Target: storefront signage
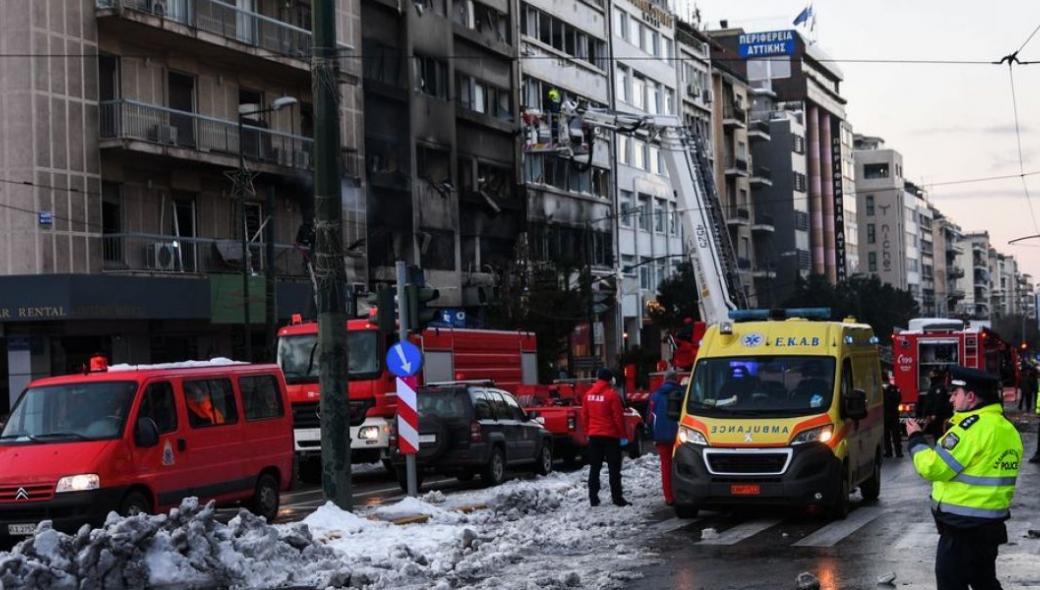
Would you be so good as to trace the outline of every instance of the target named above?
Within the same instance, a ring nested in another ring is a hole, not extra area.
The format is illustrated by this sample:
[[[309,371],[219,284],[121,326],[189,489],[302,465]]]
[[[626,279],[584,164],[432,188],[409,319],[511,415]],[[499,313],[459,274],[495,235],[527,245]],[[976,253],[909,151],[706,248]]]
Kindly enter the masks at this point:
[[[5,320],[22,320],[67,318],[66,308],[63,306],[30,306],[28,307],[0,307],[0,321]]]
[[[847,268],[844,219],[843,188],[843,167],[841,133],[841,122],[836,120],[831,124],[832,134],[832,167],[834,206],[834,216],[836,275],[837,282],[845,281],[847,277]]]
[[[739,47],[739,57],[744,58],[755,58],[775,56],[794,56],[796,33],[793,29],[777,31],[741,34],[738,39]]]

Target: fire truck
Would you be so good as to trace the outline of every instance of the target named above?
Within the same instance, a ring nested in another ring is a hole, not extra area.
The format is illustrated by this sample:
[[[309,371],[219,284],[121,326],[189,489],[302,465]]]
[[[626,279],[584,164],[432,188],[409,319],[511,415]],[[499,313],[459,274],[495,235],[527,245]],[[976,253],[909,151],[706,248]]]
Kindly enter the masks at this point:
[[[524,332],[429,327],[410,340],[424,352],[424,363],[416,384],[460,380],[491,380],[511,391],[520,385],[537,383],[536,340],[534,333]],[[393,422],[396,412],[396,379],[385,366],[385,357],[389,347],[397,341],[396,335],[381,334],[375,321],[371,318],[350,319],[347,323],[349,356],[348,362],[351,457],[354,464],[387,460]],[[297,314],[291,324],[279,330],[277,361],[285,375],[293,416],[295,449],[302,479],[312,481],[320,472],[320,454],[321,438],[319,408],[320,399],[317,348],[318,327],[316,322],[303,320]]]
[[[950,366],[959,365],[984,371],[1000,378],[1004,387],[1016,387],[1019,379],[1017,349],[987,327],[967,327],[962,320],[939,318],[916,318],[909,321],[908,329],[899,331],[893,335],[892,350],[892,361],[895,384],[901,392],[900,414],[903,418],[913,416],[919,396],[931,387],[930,373],[934,369],[944,369]]]

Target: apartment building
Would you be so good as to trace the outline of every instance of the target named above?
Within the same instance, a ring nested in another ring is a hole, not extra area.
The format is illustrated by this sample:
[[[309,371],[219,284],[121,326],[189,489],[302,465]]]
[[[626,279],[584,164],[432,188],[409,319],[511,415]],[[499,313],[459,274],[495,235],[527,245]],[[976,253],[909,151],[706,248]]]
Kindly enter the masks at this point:
[[[935,252],[935,287],[936,315],[940,317],[954,317],[962,315],[961,304],[965,296],[962,279],[966,276],[959,260],[965,256],[964,247],[960,244],[962,233],[960,227],[933,206],[932,210],[933,226],[933,237]]]
[[[966,233],[963,238],[964,242],[965,256],[966,277],[970,279],[970,291],[966,286],[965,310],[969,315],[971,319],[982,321],[990,321],[992,309],[991,298],[991,276],[989,254],[991,249],[988,231]],[[967,254],[970,249],[971,255]]]
[[[866,263],[863,272],[876,275],[885,283],[904,290],[909,289],[911,272],[910,261],[914,256],[909,249],[913,247],[913,238],[916,234],[912,214],[916,213],[916,205],[908,207],[903,177],[903,157],[898,151],[885,147],[883,138],[857,135],[854,156],[856,171],[856,185],[855,192],[861,214],[859,218],[861,239],[859,245],[859,258]]]
[[[1020,312],[1028,319],[1036,320],[1037,316],[1037,306],[1035,285],[1031,274],[1025,273],[1018,276],[1018,289],[1020,305]]]
[[[381,0],[362,0],[366,173],[368,180],[366,249],[372,283],[393,283],[395,261],[400,260],[423,267],[427,283],[441,290],[437,305],[477,312],[493,297],[494,277],[510,270],[516,258],[516,239],[524,230],[524,204],[517,189],[518,167],[516,132],[519,127],[517,67],[518,6],[504,0],[426,0],[402,4]]]
[[[710,149],[712,145],[712,105],[711,40],[693,24],[677,19],[675,33],[675,44],[678,57],[675,62],[678,85],[677,91],[681,99],[681,116],[686,126],[705,140],[705,145]],[[709,154],[709,159],[713,159],[713,154]]]
[[[66,2],[5,2],[0,28],[5,47],[18,47],[33,55],[0,61],[0,118],[6,127],[0,142],[0,176],[6,183],[0,194],[0,331],[1,397],[12,399],[31,378],[79,369],[93,353],[107,353],[114,362],[146,362],[218,356],[244,357],[246,331],[240,330],[247,300],[254,329],[248,333],[258,357],[267,342],[262,336],[264,322],[307,311],[312,300],[306,265],[307,220],[312,217],[311,134],[314,124],[310,77],[310,2],[183,0],[81,0]],[[338,79],[328,81],[341,87],[346,243],[365,236],[359,162],[361,121],[360,62],[344,58]],[[338,40],[345,54],[360,46],[360,11],[356,1],[344,0],[337,5]],[[238,170],[241,153],[252,179],[241,200],[229,176]],[[272,298],[264,289],[264,273],[278,275]],[[363,263],[351,266],[351,280],[363,280]],[[248,301],[243,288],[243,276],[251,275]],[[274,257],[264,255],[269,242],[274,242]],[[240,242],[244,234],[251,245],[243,251]]]
[[[988,253],[988,265],[990,277],[990,292],[991,314],[993,319],[1017,315],[1019,302],[1017,294],[1018,280],[1017,262],[1013,256],[1003,254],[991,247]]]
[[[723,30],[709,32],[713,39],[723,46],[727,53],[727,63],[756,89],[769,89],[781,103],[799,103],[805,115],[808,170],[808,185],[812,271],[827,276],[832,282],[842,280],[858,268],[857,256],[848,254],[858,248],[856,205],[854,190],[856,183],[852,154],[854,147],[853,133],[845,114],[846,101],[839,93],[844,74],[817,44],[807,43],[800,33],[794,30],[747,33],[741,29],[728,29],[723,23]],[[740,59],[748,46],[758,46],[753,54],[761,58]]]
[[[630,345],[656,346],[661,338],[644,332],[653,329],[645,318],[645,302],[656,295],[657,287],[682,262],[684,255],[677,199],[667,175],[666,164],[658,146],[646,131],[616,134],[617,159],[618,245],[622,272],[633,280],[638,278],[638,289],[625,290],[622,294],[623,327]],[[640,0],[617,0],[612,4],[613,22],[612,36],[614,88],[613,104],[617,111],[642,115],[679,115],[676,67],[675,19],[665,4]]]

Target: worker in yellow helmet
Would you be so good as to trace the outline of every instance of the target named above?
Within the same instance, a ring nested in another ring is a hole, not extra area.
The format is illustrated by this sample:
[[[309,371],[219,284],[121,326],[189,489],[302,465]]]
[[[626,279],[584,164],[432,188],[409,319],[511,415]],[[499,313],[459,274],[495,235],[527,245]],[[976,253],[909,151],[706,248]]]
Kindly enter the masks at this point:
[[[985,372],[954,366],[950,371],[951,401],[954,411],[950,428],[932,448],[925,439],[924,425],[916,421],[908,422],[909,447],[915,468],[922,477],[932,482],[932,511],[940,537],[936,557],[935,570],[938,590],[989,590],[1002,588],[996,577],[995,564],[999,545],[1008,542],[1005,522],[1010,516],[1010,507],[1023,454],[1023,443],[1015,427],[1004,415],[999,381]]]

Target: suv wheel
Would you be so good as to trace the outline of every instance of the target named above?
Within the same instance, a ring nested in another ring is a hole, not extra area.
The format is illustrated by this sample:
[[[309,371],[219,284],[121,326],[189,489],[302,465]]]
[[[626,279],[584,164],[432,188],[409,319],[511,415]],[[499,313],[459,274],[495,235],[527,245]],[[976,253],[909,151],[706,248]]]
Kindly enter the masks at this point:
[[[151,513],[151,503],[148,497],[141,491],[135,490],[128,493],[123,499],[120,505],[119,514],[125,517]]]
[[[549,441],[543,441],[542,445],[535,463],[535,471],[537,474],[545,476],[551,473],[553,468],[553,459],[552,450]]]
[[[491,455],[487,464],[481,473],[481,477],[484,483],[489,486],[496,486],[502,483],[505,478],[505,456],[502,448],[497,446],[492,449]]]
[[[256,515],[265,517],[268,523],[273,523],[277,516],[280,502],[280,498],[278,481],[270,473],[264,473],[258,478],[254,492],[254,494],[249,503],[250,510]]]

